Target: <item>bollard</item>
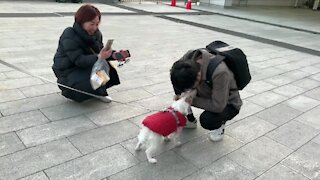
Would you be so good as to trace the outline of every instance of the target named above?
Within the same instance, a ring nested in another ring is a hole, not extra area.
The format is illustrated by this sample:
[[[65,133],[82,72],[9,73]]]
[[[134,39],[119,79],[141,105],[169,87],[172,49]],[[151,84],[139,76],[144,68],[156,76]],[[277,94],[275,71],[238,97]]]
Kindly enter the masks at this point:
[[[171,6],[174,6],[175,8],[176,4],[176,0],[172,0],[171,2]]]
[[[186,9],[191,9],[192,5],[192,4],[191,0],[188,0],[186,5]]]

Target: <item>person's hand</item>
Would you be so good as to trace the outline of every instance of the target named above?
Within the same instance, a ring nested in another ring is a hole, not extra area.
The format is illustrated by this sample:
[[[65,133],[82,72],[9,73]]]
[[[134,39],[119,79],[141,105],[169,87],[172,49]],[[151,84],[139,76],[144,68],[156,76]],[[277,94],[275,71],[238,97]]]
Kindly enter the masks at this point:
[[[124,56],[122,57],[127,58],[131,56],[129,50],[120,50],[120,53]]]
[[[99,54],[98,55],[98,59],[105,59],[109,58],[112,54],[112,49],[107,50],[106,48],[102,48]]]
[[[196,96],[197,94],[197,90],[195,89],[191,89],[193,90],[190,90],[184,93],[183,96],[186,97],[186,102],[190,104],[191,105],[193,100]]]
[[[193,99],[197,94],[197,90],[195,89],[193,89],[186,92],[187,95],[192,97]]]

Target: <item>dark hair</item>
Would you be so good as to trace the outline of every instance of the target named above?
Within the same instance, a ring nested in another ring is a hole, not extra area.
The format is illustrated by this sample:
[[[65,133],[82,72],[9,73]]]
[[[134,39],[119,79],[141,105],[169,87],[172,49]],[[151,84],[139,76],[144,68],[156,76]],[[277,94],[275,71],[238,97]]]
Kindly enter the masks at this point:
[[[99,22],[101,18],[101,14],[99,10],[95,7],[91,5],[87,4],[82,6],[78,9],[78,10],[75,15],[75,22],[81,25],[86,22],[91,21],[97,16],[99,17]]]
[[[199,71],[200,71],[200,65],[196,62],[192,60],[189,60],[189,61],[181,59],[181,60],[176,61],[173,65],[170,71],[170,76],[172,84],[175,90],[175,91],[182,92],[183,92],[189,89],[193,88],[193,87],[197,80],[197,76]]]

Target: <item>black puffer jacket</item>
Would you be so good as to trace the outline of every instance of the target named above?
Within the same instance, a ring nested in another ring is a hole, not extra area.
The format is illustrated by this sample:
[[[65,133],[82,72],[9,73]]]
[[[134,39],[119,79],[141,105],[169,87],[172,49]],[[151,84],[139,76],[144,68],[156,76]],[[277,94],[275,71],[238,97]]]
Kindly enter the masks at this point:
[[[90,81],[90,73],[92,68],[94,64],[97,60],[97,55],[103,47],[102,39],[102,35],[99,30],[91,37],[78,23],[74,23],[73,27],[69,27],[65,29],[60,38],[58,48],[56,53],[54,57],[54,63],[52,68],[57,78],[59,83],[88,92],[98,95],[104,96],[108,94],[106,94],[106,88],[115,85],[120,84],[119,78],[117,73],[115,69],[111,66],[110,75],[110,80],[105,87],[99,88],[96,91],[91,88]],[[80,95],[80,93],[71,92],[67,89],[59,86],[62,91],[62,94],[68,98],[73,99],[77,101],[81,101],[91,98],[85,95]],[[112,60],[111,58],[106,60]]]

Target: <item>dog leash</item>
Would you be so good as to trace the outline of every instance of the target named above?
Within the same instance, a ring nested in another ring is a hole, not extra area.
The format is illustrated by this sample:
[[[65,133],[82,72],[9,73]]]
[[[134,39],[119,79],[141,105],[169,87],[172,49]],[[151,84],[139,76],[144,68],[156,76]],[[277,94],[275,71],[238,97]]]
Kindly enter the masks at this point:
[[[22,72],[36,78],[43,80],[52,84],[54,84],[68,89],[80,93],[93,97],[98,98],[98,99],[102,97],[97,95],[80,90],[76,89],[60,83],[56,82],[40,76],[30,73],[30,72],[18,67],[0,59],[0,64],[2,64],[6,66],[16,70],[20,72]],[[150,111],[158,111],[160,110],[156,110],[145,107],[137,104],[139,106]],[[121,101],[111,100],[114,102],[125,105],[129,105],[128,103],[120,102]],[[123,65],[122,63],[121,67]]]
[[[55,84],[68,89],[84,94],[97,98],[101,97],[84,91],[83,91],[73,88],[57,82],[52,81],[43,77],[36,75],[33,74],[23,69],[11,64],[4,61],[0,59],[0,63],[6,66],[16,70],[22,72],[31,76],[48,82],[52,84]]]

